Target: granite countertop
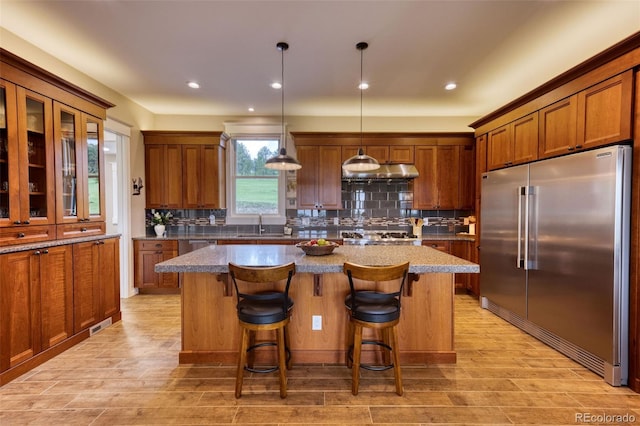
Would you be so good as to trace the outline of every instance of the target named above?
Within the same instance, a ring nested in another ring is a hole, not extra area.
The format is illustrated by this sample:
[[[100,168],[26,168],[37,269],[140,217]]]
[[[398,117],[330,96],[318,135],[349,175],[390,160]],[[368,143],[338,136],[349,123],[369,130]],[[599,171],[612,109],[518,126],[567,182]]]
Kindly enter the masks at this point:
[[[15,252],[40,249],[83,242],[87,242],[121,237],[121,234],[105,234],[101,235],[97,235],[82,237],[63,239],[42,241],[38,242],[5,246],[0,248],[0,254],[3,254]]]
[[[324,256],[307,256],[298,248],[292,245],[211,245],[155,265],[155,272],[200,272],[221,273],[228,272],[228,262],[234,262],[242,265],[265,266],[295,262],[298,273],[341,273],[344,261],[365,265],[378,266],[395,264],[410,261],[410,273],[479,273],[479,265],[424,246],[391,246],[338,246],[332,254]]]

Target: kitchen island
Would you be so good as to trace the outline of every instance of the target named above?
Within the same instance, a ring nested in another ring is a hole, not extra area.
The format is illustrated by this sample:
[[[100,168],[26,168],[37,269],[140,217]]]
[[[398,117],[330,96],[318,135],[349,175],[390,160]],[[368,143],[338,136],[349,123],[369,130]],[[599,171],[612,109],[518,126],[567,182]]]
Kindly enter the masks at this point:
[[[307,256],[298,247],[287,245],[212,245],[155,265],[156,272],[183,272],[181,295],[182,311],[182,346],[179,358],[179,363],[236,363],[240,332],[235,309],[236,298],[228,272],[228,262],[249,266],[265,266],[296,262],[296,273],[291,283],[290,294],[295,304],[289,328],[291,350],[294,363],[345,363],[348,316],[344,307],[344,299],[349,290],[348,280],[342,271],[344,261],[373,266],[389,265],[410,261],[409,275],[402,298],[402,314],[398,330],[401,360],[404,364],[455,363],[453,308],[455,273],[479,273],[478,265],[424,246],[339,246],[332,254],[325,256]],[[313,317],[321,317],[321,330],[312,329]],[[378,283],[380,290],[394,284]]]

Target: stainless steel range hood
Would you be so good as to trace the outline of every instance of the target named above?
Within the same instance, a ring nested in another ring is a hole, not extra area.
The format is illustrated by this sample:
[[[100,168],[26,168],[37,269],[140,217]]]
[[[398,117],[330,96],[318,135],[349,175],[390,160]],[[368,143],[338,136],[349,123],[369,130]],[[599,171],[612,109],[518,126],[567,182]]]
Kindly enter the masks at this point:
[[[342,170],[342,180],[351,181],[387,180],[406,180],[413,179],[419,176],[417,168],[412,164],[382,164],[379,169],[368,171],[363,171],[355,172]]]

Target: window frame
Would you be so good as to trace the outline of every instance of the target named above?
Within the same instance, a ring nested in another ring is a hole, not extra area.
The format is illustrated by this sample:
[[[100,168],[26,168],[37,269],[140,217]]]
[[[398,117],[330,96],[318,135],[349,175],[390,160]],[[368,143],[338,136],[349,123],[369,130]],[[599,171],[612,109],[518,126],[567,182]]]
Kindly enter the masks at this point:
[[[248,140],[272,140],[278,142],[278,146],[282,146],[282,136],[279,134],[265,133],[255,134],[240,134],[231,136],[227,151],[227,206],[226,223],[239,225],[250,224],[254,225],[258,223],[260,214],[241,214],[237,212],[236,199],[236,145],[237,141]],[[277,177],[278,200],[277,201],[277,214],[262,214],[262,220],[263,225],[282,225],[286,224],[286,172],[279,171]]]

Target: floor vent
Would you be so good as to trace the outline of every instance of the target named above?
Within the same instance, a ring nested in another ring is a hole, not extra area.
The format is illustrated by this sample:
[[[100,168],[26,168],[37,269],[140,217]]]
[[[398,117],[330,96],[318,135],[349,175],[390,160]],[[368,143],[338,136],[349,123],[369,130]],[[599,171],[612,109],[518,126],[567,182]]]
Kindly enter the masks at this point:
[[[112,323],[112,322],[111,318],[108,318],[103,321],[95,325],[90,328],[90,336],[92,336],[105,328],[109,327]]]
[[[482,299],[482,307],[490,311],[541,341],[602,377],[605,377],[605,361],[577,346],[572,343],[565,340],[510,311],[496,304],[485,298]]]

